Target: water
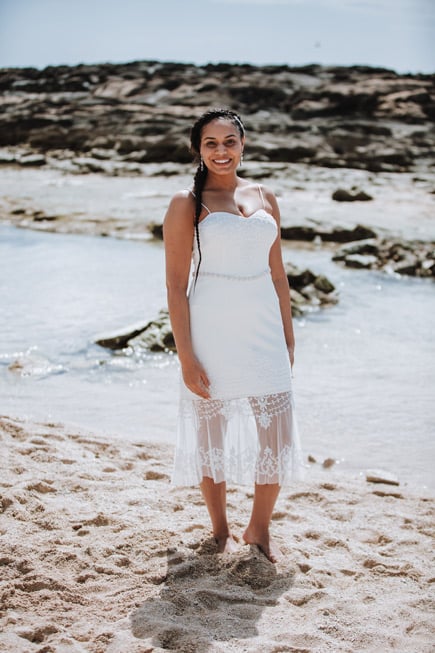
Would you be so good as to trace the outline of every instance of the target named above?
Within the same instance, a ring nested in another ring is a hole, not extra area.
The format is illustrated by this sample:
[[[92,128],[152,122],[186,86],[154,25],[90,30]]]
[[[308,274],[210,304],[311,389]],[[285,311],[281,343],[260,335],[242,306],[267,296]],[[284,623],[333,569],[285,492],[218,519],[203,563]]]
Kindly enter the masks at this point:
[[[94,345],[96,336],[135,323],[147,323],[166,305],[162,243],[125,241],[108,238],[41,233],[1,226],[0,231],[0,413],[28,418],[57,421],[88,428],[109,438],[172,442],[177,409],[178,367],[177,357],[164,354],[127,355],[114,354]],[[328,250],[292,249],[284,244],[284,258],[327,275],[338,287],[341,302],[335,307],[295,320],[297,346],[294,384],[304,450],[321,461],[328,456],[339,460],[338,471],[357,477],[367,468],[380,467],[396,473],[404,483],[435,488],[432,470],[434,461],[435,388],[433,322],[435,295],[432,281],[394,278],[380,273],[342,269],[332,262]]]

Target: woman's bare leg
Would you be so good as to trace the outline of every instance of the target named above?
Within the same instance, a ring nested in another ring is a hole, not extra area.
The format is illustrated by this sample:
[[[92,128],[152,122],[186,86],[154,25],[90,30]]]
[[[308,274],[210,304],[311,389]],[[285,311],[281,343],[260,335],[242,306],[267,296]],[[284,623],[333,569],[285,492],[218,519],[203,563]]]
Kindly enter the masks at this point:
[[[203,477],[200,487],[212,522],[213,533],[218,545],[218,551],[229,553],[236,550],[237,546],[230,532],[227,520],[226,507],[226,482],[215,483],[213,479],[209,477]]]
[[[249,544],[253,544],[257,545],[271,562],[277,562],[281,555],[280,551],[270,538],[269,527],[273,509],[280,491],[280,484],[256,484],[255,489],[253,506],[250,521],[246,530],[243,536],[244,541]]]

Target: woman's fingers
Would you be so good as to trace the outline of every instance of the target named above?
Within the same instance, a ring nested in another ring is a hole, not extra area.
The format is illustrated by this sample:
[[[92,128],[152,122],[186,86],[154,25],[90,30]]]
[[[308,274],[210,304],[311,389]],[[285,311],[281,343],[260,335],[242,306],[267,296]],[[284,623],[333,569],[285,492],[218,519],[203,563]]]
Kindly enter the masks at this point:
[[[207,375],[204,369],[198,364],[193,367],[189,369],[184,371],[183,376],[184,381],[186,386],[193,392],[201,397],[207,399],[211,397],[208,390],[210,383]]]
[[[193,392],[201,397],[206,399],[210,398],[210,394],[209,394],[207,386],[203,383],[201,379],[196,383],[191,383],[190,387],[188,384],[189,389]]]
[[[202,383],[203,383],[206,388],[209,388],[210,384],[210,382],[204,370],[202,370],[200,375]]]

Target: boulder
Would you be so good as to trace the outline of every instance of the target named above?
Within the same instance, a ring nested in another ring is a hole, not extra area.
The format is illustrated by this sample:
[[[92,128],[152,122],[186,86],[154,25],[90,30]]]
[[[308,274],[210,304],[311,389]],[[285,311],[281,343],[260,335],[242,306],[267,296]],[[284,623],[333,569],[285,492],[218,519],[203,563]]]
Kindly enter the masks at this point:
[[[128,346],[129,341],[139,335],[147,328],[147,324],[140,323],[132,325],[126,327],[120,331],[118,330],[112,333],[104,334],[96,337],[95,342],[97,345],[114,350],[122,349]]]
[[[338,295],[335,290],[335,286],[323,275],[317,275],[308,269],[301,269],[290,263],[285,263],[285,269],[291,291],[292,307],[293,316],[300,316],[315,309],[338,303]]]
[[[366,482],[389,484],[390,485],[399,486],[400,482],[396,476],[390,472],[383,470],[375,469],[371,469],[366,472]]]
[[[46,165],[47,161],[45,156],[41,154],[26,154],[28,155],[21,156],[18,160],[19,165],[28,167],[30,166],[34,167],[38,167]]]
[[[362,269],[370,269],[376,266],[377,262],[377,257],[367,254],[350,254],[345,257],[345,263],[347,267]]]
[[[340,202],[367,201],[373,200],[372,196],[363,191],[358,191],[354,192],[343,189],[338,189],[332,193],[332,199]]]
[[[98,336],[94,342],[99,345],[113,350],[117,350],[131,347],[134,349],[145,349],[156,352],[161,351],[175,351],[175,344],[171,328],[168,311],[163,308],[159,313],[156,319],[144,324],[135,324],[118,331],[112,333]]]

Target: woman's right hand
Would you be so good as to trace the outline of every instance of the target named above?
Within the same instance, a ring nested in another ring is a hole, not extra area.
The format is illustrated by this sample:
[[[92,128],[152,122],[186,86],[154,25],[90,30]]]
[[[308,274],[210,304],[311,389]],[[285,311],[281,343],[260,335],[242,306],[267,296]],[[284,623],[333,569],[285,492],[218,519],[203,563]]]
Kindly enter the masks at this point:
[[[204,369],[197,359],[194,358],[186,362],[182,363],[182,372],[183,380],[188,389],[194,393],[205,399],[209,399],[210,395],[209,390],[210,382]]]

